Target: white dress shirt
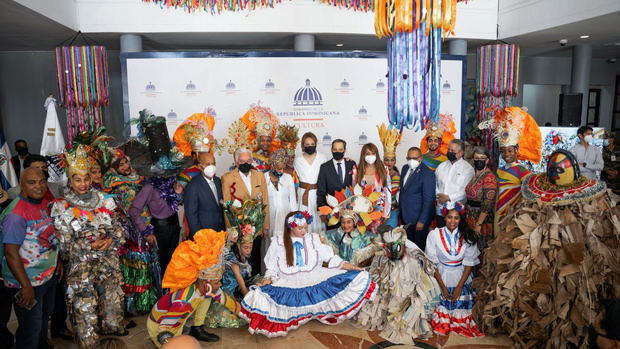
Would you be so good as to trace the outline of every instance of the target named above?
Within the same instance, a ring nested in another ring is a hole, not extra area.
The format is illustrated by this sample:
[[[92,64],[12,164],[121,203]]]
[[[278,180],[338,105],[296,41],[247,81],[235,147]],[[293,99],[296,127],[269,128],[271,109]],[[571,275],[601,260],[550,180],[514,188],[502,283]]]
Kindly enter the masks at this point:
[[[343,159],[339,161],[332,159],[332,161],[337,175],[338,171],[338,164],[339,162],[341,167],[342,173],[341,182],[344,183],[344,180],[346,176],[346,171],[345,160]]]
[[[445,205],[450,208],[453,207],[456,202],[464,203],[466,200],[466,196],[465,189],[467,185],[473,177],[475,173],[474,168],[462,158],[453,163],[449,160],[442,162],[437,168],[436,173],[436,194],[447,194],[451,200],[442,205],[438,200],[437,203],[437,214],[442,216],[442,210]]]
[[[574,156],[579,164],[580,172],[582,174],[590,179],[598,179],[598,173],[604,169],[604,163],[601,151],[596,147],[590,144],[586,149],[582,144],[578,143],[569,150]],[[586,165],[584,168],[582,165],[584,162]]]
[[[251,175],[251,174],[251,169],[246,176],[243,172],[239,171],[240,176],[245,185],[250,196],[252,195]]]
[[[293,177],[287,173],[283,173],[279,180],[278,188],[275,187],[268,172],[264,173],[266,183],[267,183],[269,203],[270,227],[270,237],[277,236],[282,236],[284,232],[284,228],[285,218],[287,214],[298,209],[295,187]]]

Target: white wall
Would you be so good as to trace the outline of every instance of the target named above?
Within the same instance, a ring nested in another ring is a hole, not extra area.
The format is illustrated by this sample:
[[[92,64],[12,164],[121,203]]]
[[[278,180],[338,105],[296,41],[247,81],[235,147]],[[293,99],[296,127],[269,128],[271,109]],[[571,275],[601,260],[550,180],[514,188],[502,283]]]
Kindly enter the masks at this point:
[[[14,0],[14,1],[55,21],[77,31],[79,27],[78,26],[77,5],[76,0]]]
[[[498,16],[500,25],[499,28],[499,39],[508,38],[545,29],[559,26],[615,12],[620,10],[620,1],[615,0],[503,0],[499,4],[499,9]]]
[[[559,85],[544,85],[524,84],[522,93],[523,95],[523,102],[522,106],[527,107],[528,111],[534,118],[538,124],[542,126],[547,122],[549,122],[553,125],[558,125],[559,103],[559,97],[562,87]]]

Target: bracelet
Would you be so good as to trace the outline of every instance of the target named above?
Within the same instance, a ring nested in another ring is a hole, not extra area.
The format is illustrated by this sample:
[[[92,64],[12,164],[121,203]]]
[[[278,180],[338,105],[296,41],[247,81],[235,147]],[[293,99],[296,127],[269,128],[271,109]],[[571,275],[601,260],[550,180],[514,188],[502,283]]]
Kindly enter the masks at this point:
[[[162,345],[166,343],[169,339],[174,337],[174,336],[171,332],[167,331],[160,333],[157,336],[157,341]]]

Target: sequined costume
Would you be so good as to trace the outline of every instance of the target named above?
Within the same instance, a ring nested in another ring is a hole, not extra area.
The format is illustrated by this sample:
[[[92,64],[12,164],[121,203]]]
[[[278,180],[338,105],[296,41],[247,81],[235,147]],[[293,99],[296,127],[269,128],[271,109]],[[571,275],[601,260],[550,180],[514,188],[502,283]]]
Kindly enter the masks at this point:
[[[98,340],[98,328],[103,333],[123,332],[123,311],[122,306],[123,292],[121,288],[122,277],[117,249],[125,243],[124,231],[114,214],[115,204],[113,200],[104,198],[103,194],[91,189],[81,197],[71,191],[62,199],[55,201],[51,211],[60,244],[61,255],[65,260],[65,275],[67,287],[67,302],[76,338],[81,347],[90,347]],[[101,236],[114,239],[112,245],[106,250],[101,251],[92,249],[91,244]]]
[[[361,262],[363,262],[374,255],[374,248],[371,239],[378,236],[369,231],[362,234],[356,229],[348,234],[345,233],[341,226],[339,228],[320,233],[321,239],[324,244],[333,248],[335,254],[340,256],[344,260],[354,265],[359,266]]]
[[[104,192],[115,197],[119,206],[116,211],[119,220],[125,232],[126,243],[119,250],[123,280],[123,290],[125,294],[125,310],[130,313],[135,310],[139,312],[149,311],[158,298],[158,293],[154,287],[155,282],[152,269],[153,265],[153,260],[150,246],[146,245],[142,235],[131,222],[128,212],[134,199],[140,190],[144,179],[132,169],[128,175],[121,175],[115,169],[110,169],[105,175],[103,181]],[[142,213],[147,226],[150,218],[146,206]]]
[[[269,155],[261,151],[257,151],[252,153],[252,165],[253,165],[255,169],[264,173],[270,170],[269,161]]]

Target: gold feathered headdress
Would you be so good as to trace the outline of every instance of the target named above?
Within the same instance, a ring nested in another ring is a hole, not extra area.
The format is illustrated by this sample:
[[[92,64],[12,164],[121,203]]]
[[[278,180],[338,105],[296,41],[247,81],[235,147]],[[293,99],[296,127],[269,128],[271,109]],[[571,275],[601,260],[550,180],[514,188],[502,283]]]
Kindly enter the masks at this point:
[[[213,131],[215,123],[215,112],[212,108],[208,108],[204,113],[197,113],[193,114],[185,120],[183,122],[174,133],[173,140],[176,144],[176,147],[186,156],[190,156],[192,151],[195,152],[211,152],[217,145],[216,141],[213,135]]]
[[[384,151],[384,156],[395,156],[395,152],[396,148],[400,142],[402,137],[402,132],[399,132],[399,130],[392,126],[387,126],[382,122],[381,126],[377,126],[378,130],[380,139],[382,143]]]
[[[278,139],[280,140],[282,148],[286,150],[288,155],[294,155],[297,144],[299,140],[298,133],[299,129],[294,125],[283,124],[285,125],[279,125],[278,130]]]
[[[88,154],[86,146],[79,144],[76,148],[69,150],[65,152],[66,171],[69,178],[76,174],[85,175],[89,173],[89,171],[91,160]]]

